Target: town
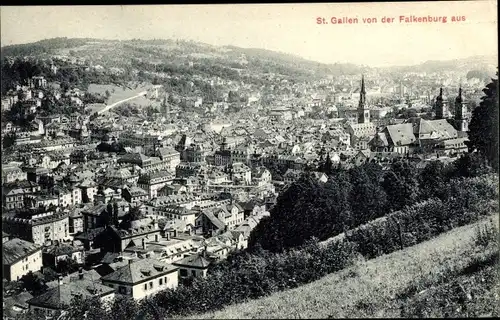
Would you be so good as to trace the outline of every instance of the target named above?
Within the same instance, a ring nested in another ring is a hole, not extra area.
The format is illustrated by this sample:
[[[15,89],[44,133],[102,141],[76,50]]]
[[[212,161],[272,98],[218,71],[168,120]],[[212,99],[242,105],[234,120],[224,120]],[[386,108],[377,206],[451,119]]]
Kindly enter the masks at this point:
[[[28,310],[37,310],[49,317],[66,308],[75,296],[86,297],[99,296],[104,301],[122,295],[138,301],[198,277],[206,277],[212,267],[234,252],[246,251],[251,231],[268,216],[280,195],[307,171],[323,183],[329,179],[324,166],[345,170],[367,163],[375,163],[383,169],[401,159],[422,168],[434,161],[452,163],[468,152],[468,127],[474,107],[479,103],[487,80],[476,72],[459,70],[388,73],[373,69],[310,80],[292,80],[277,73],[257,74],[245,67],[250,57],[238,55],[236,76],[214,76],[204,72],[202,62],[191,60],[180,67],[188,71],[182,77],[153,61],[134,60],[128,70],[87,59],[57,54],[47,57],[32,56],[4,57],[1,74],[14,74],[11,87],[2,89],[2,223],[4,298],[4,311],[9,319]],[[82,74],[97,75],[98,83],[81,84]],[[79,79],[64,80],[67,74]]]

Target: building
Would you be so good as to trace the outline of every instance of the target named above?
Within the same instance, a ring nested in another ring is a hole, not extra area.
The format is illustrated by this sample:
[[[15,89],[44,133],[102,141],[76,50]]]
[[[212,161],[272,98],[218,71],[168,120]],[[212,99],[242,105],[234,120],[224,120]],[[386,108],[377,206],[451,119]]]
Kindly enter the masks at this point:
[[[16,181],[22,181],[27,180],[27,173],[23,171],[20,167],[13,165],[8,165],[8,164],[2,166],[2,184],[4,184]]]
[[[454,126],[458,132],[462,134],[467,132],[468,130],[467,107],[466,103],[463,102],[462,95],[462,89],[460,86],[458,95],[455,100]]]
[[[440,88],[440,92],[435,101],[435,109],[436,117],[434,117],[438,120],[442,119],[446,119],[448,116],[448,103],[446,99],[444,99],[443,94],[443,88]]]
[[[3,203],[3,207],[7,209],[22,208],[25,206],[25,196],[41,191],[41,187],[38,183],[30,181],[24,180],[19,182],[14,182],[3,185],[3,192],[2,197]]]
[[[172,148],[165,147],[163,148],[158,148],[155,153],[155,156],[159,157],[162,161],[169,163],[168,167],[171,171],[175,170],[176,166],[180,163],[180,153],[174,149]]]
[[[30,272],[36,272],[41,270],[43,264],[42,255],[42,247],[33,243],[17,238],[2,243],[3,274],[3,278],[9,281],[17,281],[23,276]]]
[[[69,308],[75,296],[79,296],[83,299],[87,299],[93,297],[99,297],[104,305],[109,305],[113,302],[115,295],[115,290],[108,286],[103,285],[96,280],[84,277],[82,273],[80,273],[78,278],[65,283],[61,278],[58,285],[49,289],[44,293],[27,301],[31,311],[40,312],[49,318],[57,312]]]
[[[115,289],[118,294],[131,297],[137,301],[146,297],[157,293],[168,288],[176,288],[178,285],[178,268],[155,259],[142,259],[137,261],[129,260],[128,264],[109,274],[101,278],[102,284]]]
[[[366,92],[365,87],[364,76],[363,74],[361,82],[360,97],[358,107],[358,123],[364,124],[366,123],[370,123],[370,110],[366,109]]]
[[[173,263],[178,269],[178,274],[180,279],[199,277],[206,277],[208,268],[211,263],[206,254],[205,250],[203,253],[191,255]]]
[[[158,190],[162,188],[172,181],[174,177],[172,174],[166,171],[160,171],[158,172],[153,172],[146,174],[140,176],[138,181],[137,186],[145,190],[149,195],[150,200],[158,196]]]
[[[122,229],[115,226],[107,226],[104,231],[99,234],[94,240],[94,248],[101,248],[101,251],[110,252],[123,252],[127,247],[139,245],[147,241],[158,241],[161,236],[161,231],[155,221],[153,224],[138,226],[134,226],[128,229]]]
[[[60,261],[71,259],[79,264],[83,264],[85,260],[84,249],[85,248],[62,243],[57,244],[52,246],[44,249],[43,256],[43,265],[46,267],[57,267]]]
[[[22,212],[5,214],[2,218],[3,228],[9,231],[11,234],[27,241],[33,242],[38,245],[42,245],[49,241],[59,241],[70,240],[68,212],[58,211],[47,211],[44,209],[36,209],[26,210]]]
[[[206,235],[212,235],[233,229],[244,220],[244,209],[238,204],[234,202],[220,206],[204,209],[203,209],[201,214],[196,217],[195,226],[196,228]]]
[[[146,191],[139,187],[133,186],[132,187],[128,187],[122,190],[122,196],[125,200],[134,205],[137,205],[148,200],[149,199],[149,195]]]

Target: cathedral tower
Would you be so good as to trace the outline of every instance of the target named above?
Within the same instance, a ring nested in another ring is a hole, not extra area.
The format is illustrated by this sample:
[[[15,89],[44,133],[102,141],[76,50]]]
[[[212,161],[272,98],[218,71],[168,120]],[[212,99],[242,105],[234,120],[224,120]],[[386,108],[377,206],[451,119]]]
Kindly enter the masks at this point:
[[[447,102],[445,101],[443,101],[443,90],[444,89],[440,88],[440,94],[436,97],[435,106],[436,119],[443,119],[447,118],[448,113],[447,106]]]
[[[462,90],[460,86],[458,95],[455,100],[455,113],[454,118],[456,126],[457,131],[464,131],[462,132],[468,131],[468,125],[466,117],[467,109],[467,107],[462,98]]]
[[[365,109],[366,99],[366,95],[364,79],[364,74],[362,77],[361,83],[360,96],[358,108],[358,123],[369,123],[370,121],[370,114],[369,110]]]

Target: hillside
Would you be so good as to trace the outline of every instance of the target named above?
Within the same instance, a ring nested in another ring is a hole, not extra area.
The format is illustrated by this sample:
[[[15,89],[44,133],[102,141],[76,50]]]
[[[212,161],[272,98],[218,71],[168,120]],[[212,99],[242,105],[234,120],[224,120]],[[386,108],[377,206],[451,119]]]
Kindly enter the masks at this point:
[[[297,77],[308,77],[325,76],[332,73],[337,74],[358,74],[361,69],[355,65],[347,64],[328,65],[304,59],[294,55],[262,49],[246,48],[241,48],[233,46],[217,47],[197,42],[180,40],[137,40],[117,41],[93,39],[78,39],[54,38],[27,44],[13,45],[2,47],[1,52],[2,57],[15,56],[33,56],[46,57],[50,55],[65,55],[77,58],[84,58],[96,64],[119,67],[130,65],[132,60],[138,59],[142,62],[157,64],[167,63],[177,65],[185,65],[189,62],[195,63],[212,64],[238,70],[248,71],[253,74],[272,74]]]
[[[465,316],[498,316],[498,294],[494,294],[499,288],[495,270],[498,266],[498,245],[492,242],[486,248],[477,243],[479,226],[487,226],[498,229],[498,215],[494,214],[491,218],[455,229],[429,241],[386,255],[367,261],[361,261],[355,266],[327,276],[319,280],[297,288],[277,293],[267,297],[227,307],[222,310],[189,317],[199,319],[284,318],[403,317],[422,317]]]
[[[496,56],[491,56],[483,55],[481,56],[474,56],[462,59],[448,60],[430,60],[420,64],[411,66],[397,66],[386,68],[387,71],[398,72],[425,72],[429,73],[436,72],[441,72],[451,70],[459,70],[463,71],[474,70],[479,70],[487,72],[492,77],[494,76],[498,65],[497,58]]]
[[[181,76],[188,75],[213,76],[231,80],[239,80],[260,85],[266,84],[266,79],[271,77],[293,81],[310,81],[324,78],[328,76],[356,75],[373,71],[385,74],[412,72],[440,72],[452,70],[466,72],[473,70],[478,70],[493,76],[497,67],[496,56],[478,56],[455,60],[443,61],[427,61],[421,64],[412,66],[399,66],[384,68],[372,68],[346,63],[325,64],[305,59],[296,55],[257,48],[244,48],[233,46],[214,46],[198,42],[172,39],[142,40],[136,39],[123,41],[82,38],[53,38],[27,44],[12,45],[1,47],[1,57],[30,56],[41,58],[48,58],[57,55],[85,59],[87,63],[104,66],[108,68],[115,67],[130,70],[151,72],[158,76],[162,77],[168,74]]]

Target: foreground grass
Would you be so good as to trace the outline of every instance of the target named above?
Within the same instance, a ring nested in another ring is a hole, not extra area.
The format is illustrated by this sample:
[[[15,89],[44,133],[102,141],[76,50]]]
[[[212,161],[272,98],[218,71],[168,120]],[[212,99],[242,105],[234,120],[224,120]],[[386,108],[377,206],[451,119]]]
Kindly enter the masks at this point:
[[[476,243],[478,227],[486,225],[498,227],[498,215],[492,218],[455,229],[433,239],[406,249],[366,261],[360,261],[354,266],[295,289],[280,292],[264,298],[226,307],[222,310],[189,317],[193,318],[214,318],[218,319],[249,318],[309,318],[374,317],[465,316],[486,316],[499,315],[495,308],[498,304],[496,272],[498,265],[498,248],[496,244],[481,246]],[[463,305],[473,305],[468,307],[464,310]]]

